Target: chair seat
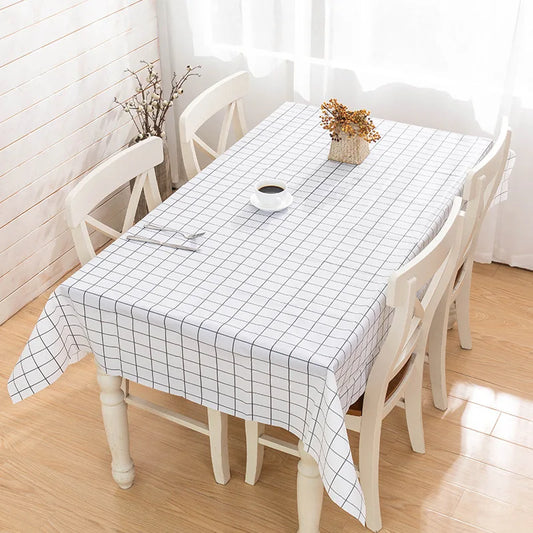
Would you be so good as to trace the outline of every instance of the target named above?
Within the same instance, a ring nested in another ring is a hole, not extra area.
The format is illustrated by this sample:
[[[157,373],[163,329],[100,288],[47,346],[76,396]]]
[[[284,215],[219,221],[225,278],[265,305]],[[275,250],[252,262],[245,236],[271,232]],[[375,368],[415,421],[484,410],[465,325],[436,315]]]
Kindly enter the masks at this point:
[[[395,392],[401,383],[407,371],[410,360],[408,360],[403,366],[400,370],[389,383],[387,390],[385,399],[385,403]],[[362,412],[364,401],[364,392],[363,395],[355,402],[350,406],[347,412],[348,415],[357,416],[362,416]]]

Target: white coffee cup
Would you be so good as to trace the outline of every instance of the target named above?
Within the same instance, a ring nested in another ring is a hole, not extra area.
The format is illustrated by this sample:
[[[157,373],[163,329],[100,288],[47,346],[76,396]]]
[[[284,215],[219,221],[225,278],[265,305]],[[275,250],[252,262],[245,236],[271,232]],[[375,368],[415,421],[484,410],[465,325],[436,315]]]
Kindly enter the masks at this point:
[[[283,205],[287,200],[289,196],[286,183],[284,181],[277,179],[265,179],[257,182],[254,187],[254,191],[259,207],[266,209],[275,209]]]

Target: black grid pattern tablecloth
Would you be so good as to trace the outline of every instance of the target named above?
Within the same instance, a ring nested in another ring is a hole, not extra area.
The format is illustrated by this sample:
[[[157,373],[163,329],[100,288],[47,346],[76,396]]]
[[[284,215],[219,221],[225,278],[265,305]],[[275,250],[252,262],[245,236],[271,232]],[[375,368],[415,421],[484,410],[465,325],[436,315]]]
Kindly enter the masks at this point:
[[[144,219],[149,222],[206,231],[199,251],[194,253],[119,239],[57,288],[51,296],[7,385],[14,402],[26,397],[54,382],[68,366],[90,351],[105,371],[236,416],[286,428],[300,438],[318,463],[326,490],[334,501],[357,518],[364,519],[364,506],[343,418],[348,406],[363,393],[368,373],[390,323],[390,310],[386,309],[384,291],[390,274],[421,250],[442,226],[455,195],[461,193],[466,171],[476,163],[489,146],[490,140],[382,120],[374,121],[383,138],[372,146],[370,155],[359,167],[327,160],[330,138],[320,126],[317,107],[286,103]],[[295,199],[290,209],[271,214],[259,211],[248,202],[253,184],[258,178],[284,178]],[[142,228],[142,222],[129,232],[179,243],[180,238]]]

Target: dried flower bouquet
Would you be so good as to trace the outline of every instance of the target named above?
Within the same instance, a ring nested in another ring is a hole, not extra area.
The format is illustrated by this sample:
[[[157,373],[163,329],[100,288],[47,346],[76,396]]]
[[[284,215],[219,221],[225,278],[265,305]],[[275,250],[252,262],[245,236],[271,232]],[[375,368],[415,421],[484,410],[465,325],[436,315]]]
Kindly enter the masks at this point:
[[[356,135],[368,142],[375,142],[381,138],[370,118],[370,111],[364,109],[351,111],[344,105],[340,103],[335,99],[331,99],[327,102],[322,103],[321,108],[321,123],[324,129],[328,130],[332,139],[337,142],[341,140],[341,134],[344,132],[348,137],[352,137]]]
[[[164,124],[166,115],[173,103],[183,92],[183,85],[189,77],[201,75],[197,71],[201,66],[187,66],[185,73],[178,79],[176,73],[173,74],[169,96],[164,98],[160,75],[156,72],[152,63],[143,61],[147,66],[148,74],[145,85],[135,71],[129,69],[125,71],[133,75],[137,81],[136,94],[124,102],[120,102],[115,96],[114,101],[120,105],[124,111],[129,114],[136,128],[138,134],[135,140],[136,142],[153,136],[165,137]]]
[[[332,140],[328,159],[354,164],[359,164],[370,154],[369,143],[379,140],[380,136],[369,116],[370,112],[364,109],[351,111],[344,105],[339,103],[335,98],[321,104],[321,124],[323,128],[329,131]]]

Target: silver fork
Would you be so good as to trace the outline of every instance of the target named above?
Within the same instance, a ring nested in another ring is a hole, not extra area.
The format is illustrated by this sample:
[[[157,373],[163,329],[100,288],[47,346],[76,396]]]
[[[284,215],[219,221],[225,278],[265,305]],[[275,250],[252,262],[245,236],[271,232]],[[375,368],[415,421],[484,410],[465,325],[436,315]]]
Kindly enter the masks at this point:
[[[170,232],[177,233],[183,236],[187,240],[193,239],[201,236],[205,234],[205,231],[200,231],[193,233],[187,233],[181,230],[164,226],[160,226],[152,223],[145,223],[144,228],[149,229],[160,231],[165,231]]]

